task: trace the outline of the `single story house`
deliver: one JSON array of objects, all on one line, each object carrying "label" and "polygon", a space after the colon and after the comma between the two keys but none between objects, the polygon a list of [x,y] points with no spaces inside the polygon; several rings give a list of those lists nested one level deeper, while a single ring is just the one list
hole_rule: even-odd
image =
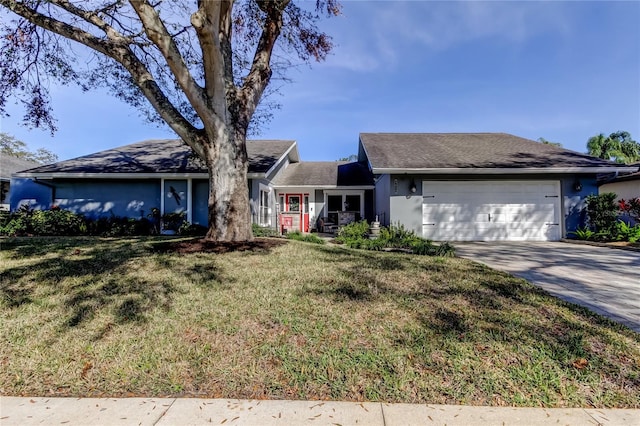
[{"label": "single story house", "polygon": [[[597,192],[596,175],[603,173],[624,173],[638,170],[575,152],[502,133],[361,133],[357,162],[300,162],[296,141],[288,140],[248,141],[249,169],[248,181],[253,222],[284,231],[326,229],[363,218],[372,221],[376,216],[384,225],[399,223],[425,237],[434,240],[557,240],[584,224],[584,198]],[[207,170],[181,140],[150,140],[16,173],[12,177],[11,209],[26,203],[36,208],[49,208],[54,205],[93,217],[108,214],[132,217],[144,217],[157,207],[162,214],[184,213],[188,222],[207,225]]]},{"label": "single story house", "polygon": [[624,174],[619,174],[603,180],[599,183],[599,193],[606,193],[611,192],[616,193],[618,199],[623,199],[627,200],[633,198],[640,198],[640,162],[632,165],[636,170],[635,172]]},{"label": "single story house", "polygon": [[551,145],[541,143],[504,133],[361,133],[359,148],[359,160],[365,162],[375,177],[375,211],[383,224],[399,223],[428,239],[454,241],[473,240],[490,241],[495,240],[529,241],[560,240],[585,222],[584,203],[586,196],[597,193],[597,175],[601,173],[634,171],[631,168]]},{"label": "single story house", "polygon": [[[208,183],[206,167],[181,140],[166,139],[145,141],[15,173],[12,180],[11,210],[25,204],[41,209],[48,209],[55,206],[94,218],[109,214],[137,218],[147,217],[155,207],[161,214],[184,213],[188,222],[207,226]],[[347,217],[372,219],[373,210],[373,178],[365,166],[357,163],[332,162],[318,163],[300,161],[296,142],[291,140],[251,140],[246,143],[249,160],[248,181],[253,223],[282,230],[310,232],[322,218],[332,217],[336,222]]]},{"label": "single story house", "polygon": [[13,173],[38,166],[40,164],[33,161],[27,160],[6,154],[0,152],[0,210],[8,211],[11,207],[9,202],[11,189],[11,177]]}]

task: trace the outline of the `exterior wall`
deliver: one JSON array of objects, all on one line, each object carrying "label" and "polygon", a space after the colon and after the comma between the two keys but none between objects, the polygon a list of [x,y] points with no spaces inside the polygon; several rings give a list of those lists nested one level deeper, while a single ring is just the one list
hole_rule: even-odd
[{"label": "exterior wall", "polygon": [[317,223],[319,218],[326,217],[326,210],[325,208],[323,190],[314,190],[314,210],[316,214],[312,223],[313,223],[314,228],[317,228]]},{"label": "exterior wall", "polygon": [[270,181],[266,179],[249,179],[249,190],[251,218],[252,223],[260,224],[260,190],[268,191],[269,195],[268,203],[270,227],[276,228],[276,215],[277,217],[276,206],[277,202],[275,192],[270,185]]},{"label": "exterior wall", "polygon": [[[389,193],[390,205],[389,210],[390,214],[389,221],[390,224],[399,222],[404,225],[406,229],[414,231],[418,235],[422,235],[422,228],[423,224],[422,215],[422,178],[403,175],[391,175]],[[415,193],[411,193],[409,188],[413,182],[417,188]]]},{"label": "exterior wall", "polygon": [[77,180],[52,181],[55,186],[54,204],[62,208],[94,218],[111,214],[135,218],[145,217],[150,213],[152,208],[160,208],[161,204],[160,197],[160,179],[155,179],[134,181],[130,180],[93,180],[75,179]]},{"label": "exterior wall", "polygon": [[275,168],[266,178],[269,181],[273,180],[280,172],[281,171],[285,170],[291,162],[290,161],[288,157],[285,157],[281,163],[277,164]]},{"label": "exterior wall", "polygon": [[50,209],[52,205],[54,190],[49,183],[42,182],[27,178],[11,178],[9,198],[10,210],[14,211],[24,204],[36,209]]},{"label": "exterior wall", "polygon": [[374,204],[374,216],[378,216],[379,223],[384,226],[388,226],[391,219],[390,204],[391,206],[391,180],[390,175],[381,175],[377,180],[375,184]]},{"label": "exterior wall", "polygon": [[616,193],[618,199],[623,199],[628,200],[628,199],[640,197],[640,179],[635,179],[637,180],[632,180],[620,182],[607,183],[600,186],[598,190],[600,194],[605,193],[612,192]]},{"label": "exterior wall", "polygon": [[61,208],[93,218],[111,214],[135,218],[146,217],[154,207],[160,208],[160,180],[145,180],[137,181],[115,180],[57,180],[40,183],[28,178],[15,178],[12,182],[11,209],[16,210],[23,204],[27,204],[36,209],[50,209],[54,204]]},{"label": "exterior wall", "polygon": [[574,186],[577,181],[575,176],[560,178],[562,195],[562,202],[564,217],[563,237],[571,236],[570,233],[575,232],[577,228],[586,226],[586,197],[590,195],[594,195],[598,193],[597,180],[594,174],[589,176],[580,176],[578,179],[583,188],[579,191],[575,191]]},{"label": "exterior wall", "polygon": [[204,179],[194,179],[192,182],[192,223],[204,226],[208,226],[208,192],[209,187],[208,180]]},{"label": "exterior wall", "polygon": [[[457,180],[461,181],[470,180],[555,180],[560,181],[562,198],[561,205],[564,220],[562,233],[563,237],[580,227],[585,225],[586,215],[584,208],[586,195],[597,194],[596,175],[503,175],[499,176],[487,175],[383,175],[378,181],[376,188],[376,214],[380,215],[385,211],[384,200],[381,200],[383,192],[388,190],[389,212],[389,219],[379,218],[384,225],[400,222],[408,229],[415,231],[418,235],[422,235],[422,180]],[[575,191],[574,186],[578,179],[582,187],[581,191]],[[416,184],[416,193],[411,193],[409,189],[412,182]],[[386,176],[388,183],[381,183]]]}]

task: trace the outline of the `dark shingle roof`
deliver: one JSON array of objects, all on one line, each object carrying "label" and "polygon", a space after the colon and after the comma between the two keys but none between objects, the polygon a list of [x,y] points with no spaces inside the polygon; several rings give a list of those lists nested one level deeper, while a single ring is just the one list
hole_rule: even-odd
[{"label": "dark shingle roof", "polygon": [[0,177],[4,180],[9,180],[12,174],[20,171],[32,168],[39,165],[39,163],[19,158],[5,154],[0,154]]},{"label": "dark shingle roof", "polygon": [[619,166],[614,163],[558,147],[503,133],[361,133],[360,139],[367,153],[368,159],[373,169],[430,169],[467,168],[472,169],[493,168],[573,168]]},{"label": "dark shingle roof", "polygon": [[302,162],[290,164],[284,171],[281,172],[273,182],[274,186],[370,186],[374,185],[373,176],[364,164],[357,163],[335,162]]},{"label": "dark shingle roof", "polygon": [[[189,147],[180,140],[174,139],[149,140],[99,152],[85,156],[27,170],[26,173],[73,173],[173,173],[177,174],[188,173],[207,173],[206,167],[198,160],[194,158]],[[295,141],[273,140],[260,140],[258,141],[247,141],[247,149],[249,160],[249,173],[265,173],[294,145]]]}]

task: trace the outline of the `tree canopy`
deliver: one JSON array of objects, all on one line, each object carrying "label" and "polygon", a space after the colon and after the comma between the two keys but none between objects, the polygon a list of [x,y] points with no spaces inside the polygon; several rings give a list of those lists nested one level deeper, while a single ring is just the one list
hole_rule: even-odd
[{"label": "tree canopy", "polygon": [[0,153],[3,155],[7,155],[42,164],[47,164],[55,162],[58,160],[58,156],[51,151],[44,148],[40,148],[35,151],[30,151],[26,143],[6,133],[0,132]]},{"label": "tree canopy", "polygon": [[591,155],[602,159],[611,160],[619,163],[630,164],[640,161],[640,144],[631,138],[631,135],[625,131],[618,131],[606,136],[602,133],[588,139],[587,145],[588,153]]},{"label": "tree canopy", "polygon": [[209,240],[246,240],[252,238],[247,179],[246,136],[257,108],[275,71],[286,69],[295,57],[302,61],[323,60],[332,48],[331,38],[316,27],[320,17],[340,14],[338,0],[317,0],[314,7],[289,0],[230,0],[208,1],[91,0],[85,1],[59,0],[0,0],[0,62],[0,114],[6,114],[7,99],[18,99],[26,108],[24,120],[29,125],[56,130],[48,89],[51,84],[77,84],[85,90],[104,86],[115,96],[141,110],[149,120],[166,122],[207,166],[209,171]]}]

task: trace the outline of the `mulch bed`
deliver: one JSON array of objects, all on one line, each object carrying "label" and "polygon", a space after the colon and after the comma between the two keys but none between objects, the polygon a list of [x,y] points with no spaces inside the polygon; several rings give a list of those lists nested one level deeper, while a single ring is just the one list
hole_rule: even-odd
[{"label": "mulch bed", "polygon": [[211,253],[220,254],[239,251],[265,252],[282,245],[287,244],[287,240],[271,238],[257,238],[251,241],[235,242],[217,242],[201,239],[174,241],[169,241],[153,244],[152,251],[162,253],[178,253],[182,254],[199,253]]}]

